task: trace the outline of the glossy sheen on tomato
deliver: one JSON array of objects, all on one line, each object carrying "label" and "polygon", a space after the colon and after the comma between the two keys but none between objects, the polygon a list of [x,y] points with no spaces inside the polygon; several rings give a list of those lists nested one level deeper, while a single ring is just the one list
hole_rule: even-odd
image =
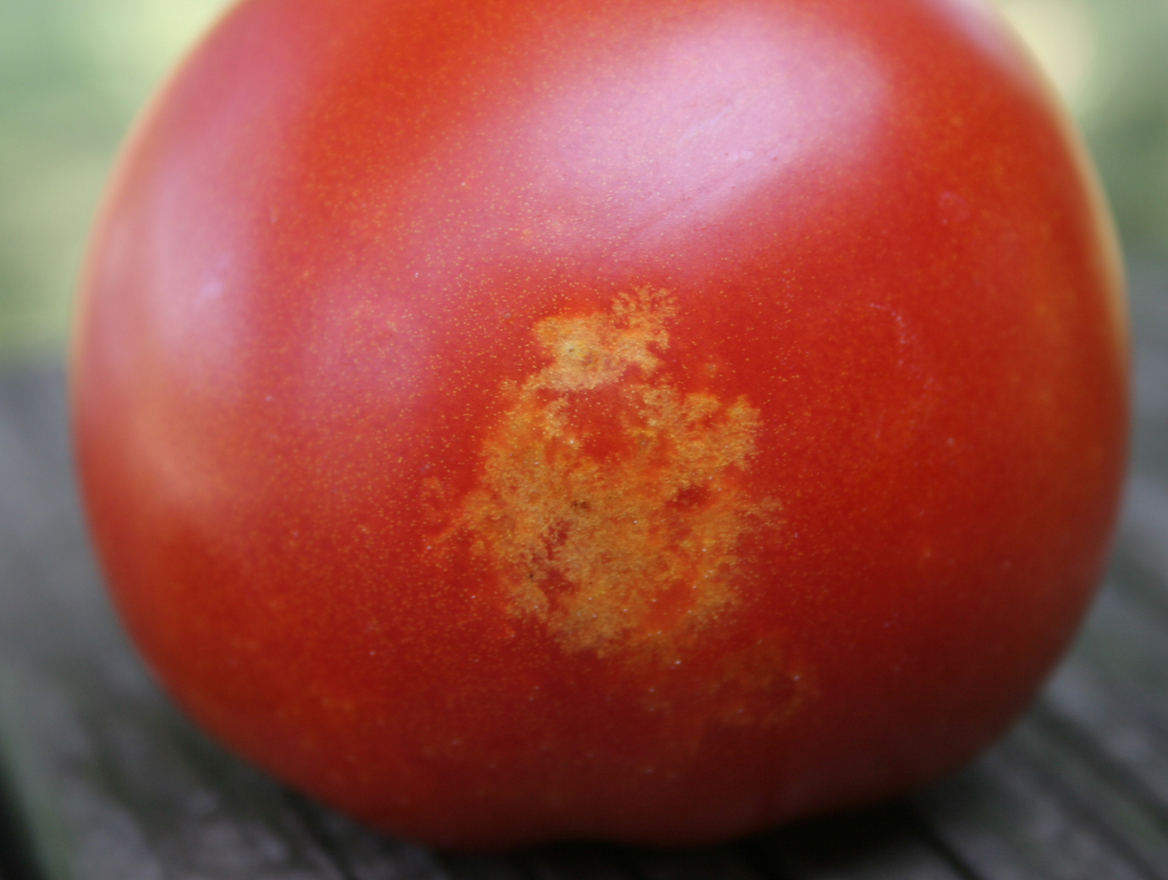
[{"label": "glossy sheen on tomato", "polygon": [[568,836],[671,844],[710,841],[893,794],[954,768],[992,740],[1025,705],[1075,630],[1102,569],[1122,474],[1126,425],[1126,343],[1114,241],[1079,149],[1025,57],[986,8],[964,0],[253,0],[227,17],[153,104],[128,146],[95,236],[84,284],[73,368],[75,427],[84,494],[101,559],[130,631],[168,689],[208,729],[279,776],[376,825],[442,845],[495,848]]}]

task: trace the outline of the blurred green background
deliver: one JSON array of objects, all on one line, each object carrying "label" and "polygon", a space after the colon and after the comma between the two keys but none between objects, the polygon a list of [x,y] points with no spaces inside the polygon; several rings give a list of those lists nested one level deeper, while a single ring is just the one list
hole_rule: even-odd
[{"label": "blurred green background", "polygon": [[[67,335],[71,302],[86,235],[115,151],[137,109],[190,43],[221,11],[227,0],[0,0],[0,360],[62,349]],[[1168,0],[997,0],[1033,48],[1083,126],[1111,198],[1129,256],[1168,260]]]},{"label": "blurred green background", "polygon": [[68,332],[69,313],[86,236],[114,155],[134,115],[161,78],[227,3],[223,0],[0,0],[0,359],[62,347]]}]

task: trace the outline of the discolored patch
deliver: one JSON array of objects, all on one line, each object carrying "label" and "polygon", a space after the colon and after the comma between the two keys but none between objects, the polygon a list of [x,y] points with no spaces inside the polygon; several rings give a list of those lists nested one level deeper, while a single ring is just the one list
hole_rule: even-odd
[{"label": "discolored patch", "polygon": [[759,412],[742,396],[727,403],[705,392],[683,393],[663,376],[658,355],[669,347],[667,325],[676,310],[668,294],[647,289],[618,297],[609,311],[583,315],[550,317],[533,330],[550,363],[522,383],[510,383],[502,389],[506,410],[482,449],[483,470],[479,486],[465,497],[452,528],[469,533],[473,550],[496,570],[517,614],[539,617],[565,649],[606,653],[640,644],[666,644],[709,621],[734,601],[732,585],[741,536],[776,514],[777,503],[752,499],[745,485],[760,428]]}]

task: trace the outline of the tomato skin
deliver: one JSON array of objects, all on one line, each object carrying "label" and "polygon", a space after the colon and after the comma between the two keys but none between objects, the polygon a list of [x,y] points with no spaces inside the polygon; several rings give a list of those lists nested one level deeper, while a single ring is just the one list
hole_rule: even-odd
[{"label": "tomato skin", "polygon": [[400,0],[251,0],[236,9],[192,56],[145,116],[125,152],[95,236],[83,285],[73,365],[74,423],[83,492],[101,561],[130,632],[169,691],[213,734],[284,779],[378,826],[444,846],[491,849],[575,836],[664,844],[709,842],[902,792],[969,760],[1021,711],[1074,632],[1098,579],[1113,524],[1126,447],[1126,338],[1116,250],[1107,217],[1076,142],[1018,50],[988,12],[964,0]]}]

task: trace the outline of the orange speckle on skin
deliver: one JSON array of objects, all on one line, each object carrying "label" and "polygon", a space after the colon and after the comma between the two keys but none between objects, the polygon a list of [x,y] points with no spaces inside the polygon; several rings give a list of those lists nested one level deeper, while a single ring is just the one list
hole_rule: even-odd
[{"label": "orange speckle on skin", "polygon": [[491,562],[516,614],[540,618],[565,650],[604,653],[638,645],[668,647],[680,636],[702,626],[734,601],[733,581],[740,537],[778,510],[775,501],[753,499],[744,486],[760,430],[759,412],[742,396],[728,403],[707,392],[684,393],[661,374],[659,356],[670,345],[667,324],[676,311],[667,293],[647,289],[618,297],[609,311],[546,318],[533,331],[550,362],[523,382],[504,385],[506,410],[483,445],[481,482],[464,498],[453,527],[470,534],[473,552]]}]

